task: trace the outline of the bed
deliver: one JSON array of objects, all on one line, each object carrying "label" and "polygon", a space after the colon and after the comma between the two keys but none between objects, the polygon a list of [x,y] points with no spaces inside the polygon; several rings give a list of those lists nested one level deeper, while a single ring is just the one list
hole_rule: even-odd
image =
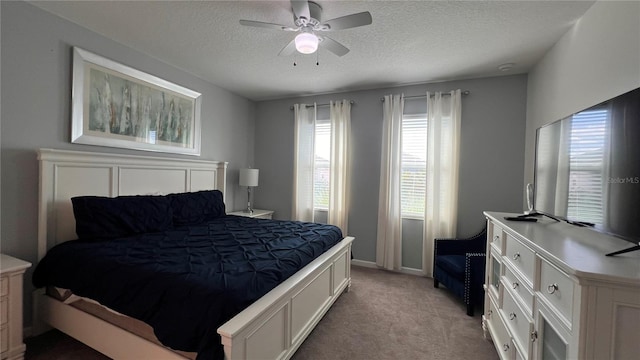
[{"label": "bed", "polygon": [[[278,277],[266,271],[264,277],[252,277],[259,296],[243,305],[237,305],[255,295],[245,297],[220,317],[225,322],[209,327],[206,338],[217,343],[205,345],[199,357],[193,350],[177,351],[165,346],[168,334],[151,331],[149,325],[112,309],[102,309],[103,315],[91,308],[104,308],[85,298],[78,302],[67,302],[55,297],[51,290],[38,289],[34,293],[34,333],[41,332],[48,326],[57,328],[112,358],[154,358],[171,359],[223,357],[227,359],[286,359],[292,355],[342,292],[350,287],[350,251],[353,238],[334,234],[335,239],[322,245],[315,244],[316,250],[292,250],[290,241],[283,247],[275,243],[260,246],[269,248],[279,262],[298,262],[297,268],[271,284],[269,279]],[[82,200],[137,200],[149,201],[161,209],[167,197],[219,196],[222,200],[226,183],[226,162],[190,160],[42,149],[37,153],[40,165],[39,227],[38,252],[39,260],[43,259],[49,250],[65,249],[72,254],[98,254],[100,248],[109,253],[114,249],[84,240],[66,243],[77,238],[74,211]],[[292,233],[306,233],[310,243],[316,241],[316,234],[327,230],[314,229],[315,224],[235,217],[223,215],[195,224],[179,224],[167,231],[187,239],[191,247],[205,233],[215,234],[235,227],[240,233],[232,236],[243,239],[250,229],[257,228],[253,233],[262,235],[262,241],[270,236],[269,231],[281,232],[288,227]],[[191,289],[180,301],[189,307],[205,306],[218,297],[207,297]],[[117,249],[129,244],[152,243],[157,234],[153,228],[151,239],[148,234],[125,235]],[[51,262],[50,266],[63,272],[66,262]],[[84,234],[86,219],[78,218],[79,231]],[[190,315],[174,315],[174,320],[183,318],[188,325]],[[250,248],[248,253],[260,260],[261,255]],[[243,240],[243,249],[258,240]],[[162,215],[154,216],[152,223],[162,223]],[[96,265],[109,256],[91,260]],[[128,253],[143,251],[136,245]],[[153,283],[154,275],[140,283]],[[180,252],[194,254],[194,248]],[[146,208],[144,204],[137,204],[136,208]],[[128,327],[118,321],[129,322]]]}]

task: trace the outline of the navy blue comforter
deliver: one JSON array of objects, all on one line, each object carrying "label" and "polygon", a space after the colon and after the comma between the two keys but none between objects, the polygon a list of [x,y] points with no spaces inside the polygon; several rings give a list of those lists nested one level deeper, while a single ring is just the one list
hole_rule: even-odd
[{"label": "navy blue comforter", "polygon": [[340,230],[334,226],[310,223],[270,220],[231,216],[224,216],[201,225],[175,228],[171,230],[101,241],[76,240],[63,243],[52,248],[36,267],[33,277],[35,287],[54,286],[70,289],[77,295],[93,299],[118,312],[141,320],[152,326],[157,337],[163,344],[174,349],[198,353],[198,359],[220,359],[224,357],[217,328],[337,243],[343,238]]}]

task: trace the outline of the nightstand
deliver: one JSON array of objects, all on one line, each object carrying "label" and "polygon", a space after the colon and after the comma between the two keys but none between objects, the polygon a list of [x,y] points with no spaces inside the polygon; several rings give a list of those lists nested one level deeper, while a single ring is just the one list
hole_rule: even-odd
[{"label": "nightstand", "polygon": [[31,267],[31,263],[2,254],[0,254],[0,359],[23,359],[26,347],[23,341],[23,275],[27,268]]},{"label": "nightstand", "polygon": [[254,209],[252,213],[248,213],[241,210],[242,211],[236,211],[226,214],[229,215],[242,216],[246,217],[255,218],[268,219],[272,219],[272,218],[274,211],[270,210],[266,210]]}]

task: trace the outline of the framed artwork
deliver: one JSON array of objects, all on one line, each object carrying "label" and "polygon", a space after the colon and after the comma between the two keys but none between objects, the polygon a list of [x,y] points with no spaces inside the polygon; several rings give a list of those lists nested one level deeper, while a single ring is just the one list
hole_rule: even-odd
[{"label": "framed artwork", "polygon": [[157,77],[137,70],[79,48],[73,47],[72,115],[72,130],[71,141],[75,143],[192,155],[199,156],[201,140],[201,94]]}]

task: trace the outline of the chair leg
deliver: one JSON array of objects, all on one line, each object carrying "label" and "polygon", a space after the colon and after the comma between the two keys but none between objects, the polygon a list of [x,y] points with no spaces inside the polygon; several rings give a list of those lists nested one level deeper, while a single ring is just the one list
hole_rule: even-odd
[{"label": "chair leg", "polygon": [[467,315],[470,316],[474,316],[474,308],[473,304],[469,303],[468,305],[467,303]]},{"label": "chair leg", "polygon": [[439,286],[439,282],[438,280],[434,278],[434,288],[438,288]]}]

